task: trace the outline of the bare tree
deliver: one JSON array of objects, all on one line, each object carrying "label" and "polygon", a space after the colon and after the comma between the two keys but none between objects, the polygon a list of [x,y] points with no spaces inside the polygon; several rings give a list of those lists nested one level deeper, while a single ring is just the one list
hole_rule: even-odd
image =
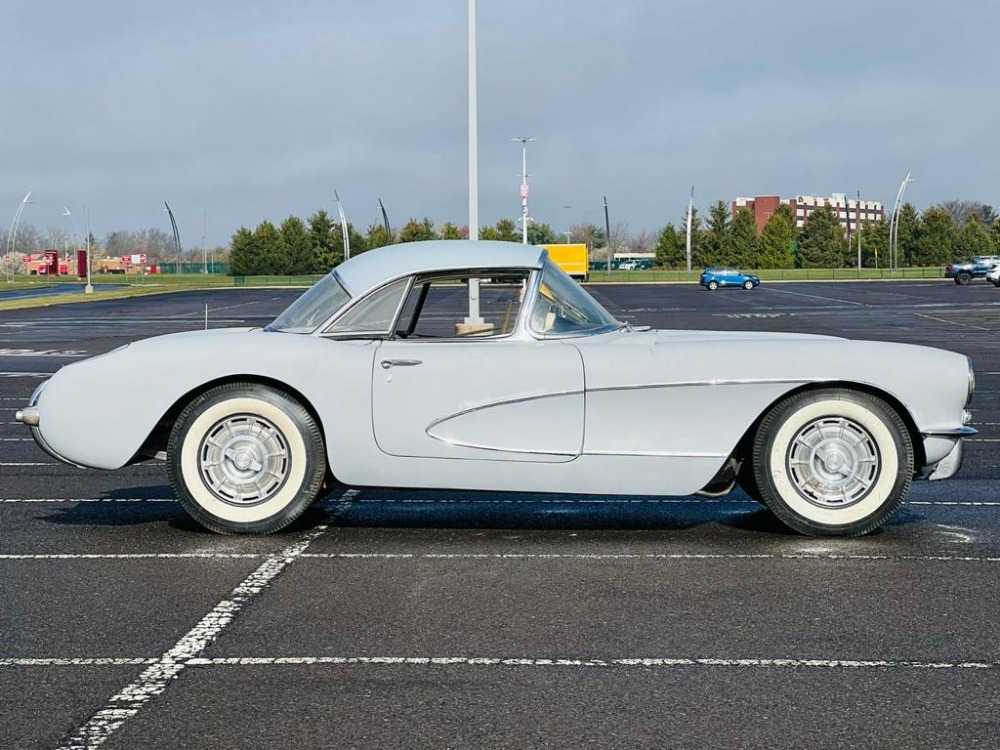
[{"label": "bare tree", "polygon": [[22,223],[18,225],[16,234],[13,238],[13,244],[12,251],[27,254],[35,254],[40,252],[45,249],[44,236],[37,228],[30,224]]},{"label": "bare tree", "polygon": [[625,252],[631,252],[631,237],[628,224],[624,222],[616,222],[610,226],[611,235],[610,240],[611,251],[616,253]]},{"label": "bare tree", "polygon": [[979,201],[971,200],[962,200],[954,199],[940,203],[939,206],[950,213],[954,221],[957,228],[961,230],[970,217],[975,214],[981,219],[987,212],[983,210],[989,207]]},{"label": "bare tree", "polygon": [[630,252],[637,253],[655,253],[656,239],[647,229],[642,229],[639,233],[632,236],[630,243]]}]

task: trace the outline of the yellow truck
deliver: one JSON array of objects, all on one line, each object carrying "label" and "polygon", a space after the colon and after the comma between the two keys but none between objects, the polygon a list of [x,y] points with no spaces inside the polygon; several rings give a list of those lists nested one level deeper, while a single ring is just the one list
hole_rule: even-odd
[{"label": "yellow truck", "polygon": [[569,275],[578,280],[585,281],[589,280],[589,255],[587,245],[583,243],[574,243],[572,244],[555,244],[541,245],[547,250],[552,261],[558,265]]}]

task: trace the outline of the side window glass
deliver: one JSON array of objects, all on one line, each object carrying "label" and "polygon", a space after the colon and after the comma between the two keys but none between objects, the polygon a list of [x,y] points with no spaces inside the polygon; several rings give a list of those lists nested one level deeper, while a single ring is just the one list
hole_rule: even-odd
[{"label": "side window glass", "polygon": [[406,300],[394,334],[400,339],[442,339],[504,336],[513,332],[523,301],[528,272],[506,272],[501,276],[483,274],[472,277],[479,280],[480,315],[485,322],[475,325],[466,325],[469,309],[470,276],[461,275],[418,278]]},{"label": "side window glass", "polygon": [[370,294],[333,323],[324,333],[333,334],[355,333],[360,334],[387,335],[391,329],[409,281],[408,278],[393,282]]}]

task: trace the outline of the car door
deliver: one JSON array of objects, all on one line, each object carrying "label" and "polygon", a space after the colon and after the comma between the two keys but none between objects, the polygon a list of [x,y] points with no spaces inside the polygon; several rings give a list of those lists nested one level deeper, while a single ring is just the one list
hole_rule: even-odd
[{"label": "car door", "polygon": [[382,341],[376,353],[372,376],[372,422],[376,441],[381,451],[394,456],[438,458],[557,462],[574,460],[582,450],[584,420],[583,363],[577,348],[560,342],[483,340],[479,341]]}]

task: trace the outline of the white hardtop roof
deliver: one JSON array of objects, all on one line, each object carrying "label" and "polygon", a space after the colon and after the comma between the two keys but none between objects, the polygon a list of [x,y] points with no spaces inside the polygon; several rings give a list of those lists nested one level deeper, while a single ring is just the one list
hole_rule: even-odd
[{"label": "white hardtop roof", "polygon": [[546,251],[543,247],[498,241],[436,240],[392,245],[374,249],[353,257],[335,269],[337,275],[353,297],[362,294],[390,280],[418,273],[483,268],[540,268]]}]

